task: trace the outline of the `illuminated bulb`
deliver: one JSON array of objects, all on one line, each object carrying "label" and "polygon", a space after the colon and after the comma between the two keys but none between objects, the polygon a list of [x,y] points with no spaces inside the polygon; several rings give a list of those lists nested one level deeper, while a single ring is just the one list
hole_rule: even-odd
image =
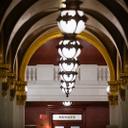
[{"label": "illuminated bulb", "polygon": [[59,67],[60,71],[74,71],[74,72],[78,70],[78,61],[74,59],[67,59],[61,58],[59,62]]},{"label": "illuminated bulb", "polygon": [[78,59],[76,58],[80,55],[82,46],[81,46],[79,41],[75,40],[71,40],[65,39],[63,41],[62,39],[59,43],[58,50],[59,55],[63,58],[68,59],[73,59],[71,58]]},{"label": "illuminated bulb", "polygon": [[106,90],[108,94],[109,92],[110,94],[110,86],[107,86]]},{"label": "illuminated bulb", "polygon": [[28,88],[29,87],[25,86],[25,92],[28,92]]},{"label": "illuminated bulb", "polygon": [[65,106],[71,106],[72,104],[72,102],[70,101],[65,101],[61,103]]},{"label": "illuminated bulb", "polygon": [[61,32],[69,34],[78,34],[82,32],[86,28],[86,24],[85,23],[87,19],[85,16],[83,11],[81,10],[76,10],[70,9],[72,10],[68,10],[64,9],[66,10],[62,10],[59,17],[58,16],[57,22],[58,26],[61,31]]}]

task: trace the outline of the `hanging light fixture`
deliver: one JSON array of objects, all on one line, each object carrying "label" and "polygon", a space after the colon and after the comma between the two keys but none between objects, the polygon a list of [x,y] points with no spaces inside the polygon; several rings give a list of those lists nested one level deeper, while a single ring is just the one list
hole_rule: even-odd
[{"label": "hanging light fixture", "polygon": [[59,68],[61,72],[64,71],[77,71],[78,69],[78,64],[79,66],[78,60],[74,59],[75,58],[69,59],[61,58],[59,62]]},{"label": "hanging light fixture", "polygon": [[64,81],[61,80],[61,88],[74,88],[75,86],[74,87],[75,81],[76,80],[72,81],[68,81],[70,82]]},{"label": "hanging light fixture", "polygon": [[60,79],[64,81],[69,81],[67,82],[71,81],[74,81],[76,79],[77,73],[78,72],[70,71],[71,72],[65,71],[61,71],[63,72],[59,72],[60,78]]},{"label": "hanging light fixture", "polygon": [[63,72],[59,72],[60,76],[61,84],[60,89],[61,87],[62,92],[66,94],[66,97],[69,97],[69,95],[72,91],[75,86],[74,86],[77,74],[77,72],[71,71],[61,71]]},{"label": "hanging light fixture", "polygon": [[70,58],[78,59],[76,58],[80,55],[82,46],[81,46],[79,41],[74,38],[71,37],[70,39],[70,36],[67,36],[65,35],[63,40],[60,41],[58,47],[58,52],[61,57],[67,59],[72,59]]},{"label": "hanging light fixture", "polygon": [[79,0],[65,0],[67,1],[63,1],[62,4],[63,5],[60,10],[60,14],[58,18],[57,17],[57,22],[58,26],[62,33],[73,34],[78,34],[82,32],[86,27],[86,24],[87,18],[84,13],[80,8],[80,4],[81,4],[83,3]]},{"label": "hanging light fixture", "polygon": [[75,89],[74,83],[75,85],[75,80],[73,81],[61,81],[61,86],[60,87],[62,91],[62,92],[66,94],[66,97],[69,97],[69,95],[72,91],[74,87]]},{"label": "hanging light fixture", "polygon": [[64,92],[66,95],[66,97],[69,97],[69,95],[72,91],[74,87],[77,76],[78,67],[79,63],[78,62],[78,56],[80,55],[82,47],[80,43],[76,38],[76,35],[82,32],[86,28],[86,24],[87,18],[84,13],[80,8],[80,5],[83,3],[79,0],[62,0],[62,1],[59,18],[58,16],[57,20],[57,24],[60,30],[63,34],[64,36],[62,40],[60,41],[58,47],[57,45],[59,56],[60,54],[59,69],[59,73],[61,85],[60,87],[63,93]]},{"label": "hanging light fixture", "polygon": [[70,101],[63,101],[62,104],[67,107],[72,105],[72,102]]},{"label": "hanging light fixture", "polygon": [[63,93],[66,94],[66,97],[69,97],[70,92],[71,93],[73,88],[61,88]]}]

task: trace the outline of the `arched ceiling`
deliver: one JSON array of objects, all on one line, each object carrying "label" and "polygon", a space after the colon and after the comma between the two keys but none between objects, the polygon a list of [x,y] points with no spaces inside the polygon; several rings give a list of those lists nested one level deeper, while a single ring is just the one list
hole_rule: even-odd
[{"label": "arched ceiling", "polygon": [[[0,46],[0,50],[3,51],[3,62],[6,63],[11,63],[13,68],[15,65],[15,59],[18,58],[18,60],[19,68],[22,61],[23,57],[27,50],[35,40],[45,32],[46,32],[50,29],[55,29],[53,28],[57,27],[56,22],[57,17],[59,13],[59,7],[61,0],[5,0],[1,0],[0,5],[0,39],[1,44]],[[117,56],[118,56],[121,63],[125,62],[124,61],[124,48],[128,49],[128,6],[126,1],[124,0],[83,0],[83,3],[81,7],[84,11],[86,14],[88,18],[86,31],[90,32],[100,40],[109,53],[111,59],[116,69],[116,60]],[[9,59],[11,56],[11,60]]]}]

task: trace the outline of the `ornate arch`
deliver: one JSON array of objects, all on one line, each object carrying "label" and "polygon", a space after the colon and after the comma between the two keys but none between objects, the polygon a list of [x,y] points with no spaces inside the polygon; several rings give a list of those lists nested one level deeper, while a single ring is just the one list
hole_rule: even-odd
[{"label": "ornate arch", "polygon": [[[26,65],[27,66],[29,62],[29,61],[32,56],[40,46],[44,45],[48,41],[52,39],[61,37],[62,36],[58,29],[52,28],[54,29],[51,29],[47,32],[42,34],[39,38],[36,39],[28,49],[23,58],[19,71],[19,79],[24,80],[25,76]],[[110,74],[110,80],[114,81],[116,77],[115,75],[115,71],[113,63],[110,57],[108,52],[107,51],[107,50],[102,43],[97,37],[92,34],[88,32],[84,32],[77,36],[77,37],[81,39],[86,41],[98,49],[101,54],[105,60],[109,68]]]}]

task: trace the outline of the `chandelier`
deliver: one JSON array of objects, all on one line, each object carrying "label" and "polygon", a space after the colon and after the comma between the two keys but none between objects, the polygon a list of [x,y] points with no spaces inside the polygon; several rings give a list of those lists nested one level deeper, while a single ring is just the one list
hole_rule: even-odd
[{"label": "chandelier", "polygon": [[58,47],[57,45],[59,56],[60,54],[59,67],[60,85],[60,87],[63,93],[66,94],[66,97],[70,97],[69,96],[72,91],[74,87],[75,89],[75,84],[78,72],[78,65],[79,67],[78,56],[80,55],[82,47],[80,43],[76,38],[77,34],[81,34],[80,33],[85,30],[87,18],[84,13],[80,8],[80,4],[82,4],[83,3],[79,0],[63,0],[61,5],[60,12],[60,13],[57,19],[57,24],[59,28],[63,35],[63,39],[59,42]]},{"label": "chandelier", "polygon": [[60,9],[60,14],[58,18],[57,19],[57,23],[59,28],[62,33],[73,34],[78,34],[82,32],[86,28],[86,24],[85,24],[87,20],[87,18],[84,13],[80,8],[80,4],[81,4],[83,3],[79,0],[63,0],[62,3],[63,6]]}]

